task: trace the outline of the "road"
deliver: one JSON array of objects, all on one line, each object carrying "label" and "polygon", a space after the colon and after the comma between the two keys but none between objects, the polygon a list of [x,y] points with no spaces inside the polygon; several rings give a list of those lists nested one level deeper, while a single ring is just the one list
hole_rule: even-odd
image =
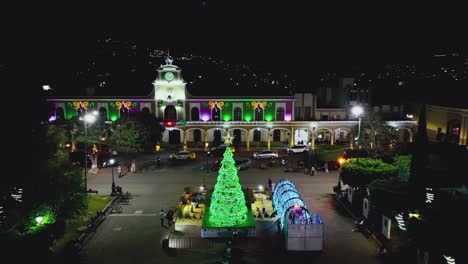
[{"label": "road", "polygon": [[[124,191],[130,191],[134,197],[129,205],[123,205],[124,214],[110,215],[86,244],[80,255],[81,263],[110,263],[115,264],[126,263],[214,263],[221,258],[218,254],[189,250],[182,250],[169,254],[161,248],[160,239],[168,230],[160,226],[159,215],[160,209],[175,209],[183,192],[185,187],[198,188],[205,177],[208,188],[216,183],[217,173],[199,170],[206,162],[205,157],[199,155],[196,161],[166,163],[167,155],[162,154],[161,158],[164,165],[160,168],[153,167],[155,155],[137,157],[138,174],[125,174],[122,178],[118,178],[115,169],[114,173],[116,184],[122,186]],[[293,261],[301,263],[383,263],[376,255],[377,245],[373,240],[365,238],[362,234],[351,231],[354,225],[353,220],[339,209],[332,193],[332,186],[336,184],[339,175],[336,171],[328,173],[320,172],[314,176],[307,175],[302,172],[294,172],[284,173],[282,167],[264,169],[252,168],[238,172],[242,187],[254,187],[260,184],[266,186],[270,177],[275,183],[284,178],[292,179],[296,184],[298,190],[312,213],[318,213],[323,219],[325,226],[324,250],[320,253],[288,254],[284,252],[269,252],[265,251],[243,252],[244,263],[277,263],[281,261]],[[88,186],[100,193],[110,193],[112,179],[111,169],[105,168],[99,174],[88,174]],[[142,164],[151,165],[141,169]],[[128,172],[123,165],[123,173]],[[211,157],[210,164],[215,160]],[[239,156],[246,155],[239,152]]]}]

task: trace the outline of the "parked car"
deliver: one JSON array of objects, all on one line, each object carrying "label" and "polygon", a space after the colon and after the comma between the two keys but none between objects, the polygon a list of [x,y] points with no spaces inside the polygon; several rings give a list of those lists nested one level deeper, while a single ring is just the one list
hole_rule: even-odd
[{"label": "parked car", "polygon": [[172,154],[171,154],[169,158],[172,160],[192,160],[196,158],[196,153],[188,151],[180,151],[180,152]]},{"label": "parked car", "polygon": [[252,163],[250,159],[242,159],[240,160],[236,160],[236,167],[238,170],[247,169],[251,167],[252,165]]},{"label": "parked car", "polygon": [[300,153],[304,153],[308,151],[308,146],[304,145],[295,145],[297,146],[289,147],[286,149],[286,153],[291,154]]},{"label": "parked car", "polygon": [[222,156],[224,153],[226,149],[227,145],[223,145],[225,144],[221,145],[220,145],[216,147],[211,148],[210,153],[209,151],[209,155],[216,157],[218,156]]},{"label": "parked car", "polygon": [[278,158],[278,153],[274,152],[270,150],[260,150],[262,151],[253,153],[253,158],[258,159],[273,159]]}]

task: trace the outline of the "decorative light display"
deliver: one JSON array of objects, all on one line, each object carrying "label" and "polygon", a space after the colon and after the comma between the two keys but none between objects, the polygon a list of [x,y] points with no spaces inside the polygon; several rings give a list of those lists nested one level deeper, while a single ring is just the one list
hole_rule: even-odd
[{"label": "decorative light display", "polygon": [[263,101],[265,102],[255,102],[255,101],[251,103],[251,105],[253,109],[257,108],[261,108],[262,109],[266,108],[267,104],[267,102]]},{"label": "decorative light display", "polygon": [[[245,223],[247,219],[247,208],[245,198],[238,179],[237,171],[231,150],[231,148],[227,147],[222,161],[214,191],[212,195],[210,208],[209,211],[209,223],[215,227],[234,227]],[[228,134],[225,138],[225,144],[230,144],[232,141],[232,137]]]},{"label": "decorative light display", "polygon": [[176,126],[177,124],[177,122],[175,121],[167,120],[163,122],[164,127],[168,128],[172,128]]},{"label": "decorative light display", "polygon": [[308,224],[315,223],[322,224],[322,221],[318,215],[314,215],[314,217],[311,217],[310,213],[306,207],[306,205],[297,191],[295,185],[292,181],[283,179],[284,180],[279,181],[275,187],[273,195],[273,199],[274,205],[280,219],[280,223],[282,230],[284,227],[284,223],[286,223],[286,218],[293,209],[298,218],[298,223],[303,224]]},{"label": "decorative light display", "polygon": [[406,225],[403,217],[403,213],[400,213],[396,215],[395,218],[397,222],[400,229],[406,231],[407,229],[406,230]]},{"label": "decorative light display", "polygon": [[456,264],[455,260],[456,259],[450,256],[443,255],[443,256],[445,259],[447,263],[448,264]]},{"label": "decorative light display", "polygon": [[88,109],[91,105],[91,108],[94,104],[95,103],[91,103],[87,101],[81,102],[83,101],[75,101],[71,103],[72,107],[75,109]]},{"label": "decorative light display", "polygon": [[208,102],[208,104],[211,110],[212,109],[216,107],[220,109],[222,109],[224,107],[225,103],[222,101],[219,102],[215,101],[212,101]]},{"label": "decorative light display", "polygon": [[182,100],[178,100],[178,105],[179,107],[183,107],[183,101]]},{"label": "decorative light display", "polygon": [[124,108],[128,110],[129,109],[133,107],[136,107],[137,105],[137,103],[135,102],[125,101],[127,102],[123,101],[121,102],[117,101],[117,102],[114,103],[116,104],[111,103],[111,106],[115,106],[116,108],[120,110],[120,109]]},{"label": "decorative light display", "polygon": [[426,188],[426,204],[428,203],[432,203],[432,202],[434,199],[434,193],[432,193],[432,188]]}]

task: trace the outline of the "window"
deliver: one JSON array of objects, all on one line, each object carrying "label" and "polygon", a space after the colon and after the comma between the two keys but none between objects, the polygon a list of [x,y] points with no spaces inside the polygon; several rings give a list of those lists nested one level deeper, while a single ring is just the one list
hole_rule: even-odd
[{"label": "window", "polygon": [[394,112],[398,112],[399,111],[399,107],[398,106],[394,106],[393,109]]},{"label": "window", "polygon": [[296,120],[300,120],[302,118],[301,113],[301,107],[295,107],[295,118]]},{"label": "window", "polygon": [[105,107],[101,107],[99,110],[99,116],[100,120],[105,121],[107,120],[107,109]]},{"label": "window", "polygon": [[167,105],[164,110],[164,116],[165,120],[169,120],[176,121],[177,119],[177,113],[175,107],[172,105]]},{"label": "window", "polygon": [[235,109],[234,107],[234,121],[242,121],[242,109],[240,107],[236,107]]},{"label": "window", "polygon": [[197,107],[193,107],[191,110],[191,120],[194,121],[199,121],[199,109]]},{"label": "window", "polygon": [[285,112],[283,107],[278,107],[276,111],[276,121],[284,121],[284,112]]},{"label": "window", "polygon": [[220,121],[220,110],[216,105],[216,107],[212,109],[212,121]]},{"label": "window", "polygon": [[304,109],[305,107],[304,111],[305,111],[304,115],[304,119],[307,120],[311,120],[311,106],[305,106]]},{"label": "window", "polygon": [[263,109],[259,107],[255,108],[255,121],[263,121]]}]

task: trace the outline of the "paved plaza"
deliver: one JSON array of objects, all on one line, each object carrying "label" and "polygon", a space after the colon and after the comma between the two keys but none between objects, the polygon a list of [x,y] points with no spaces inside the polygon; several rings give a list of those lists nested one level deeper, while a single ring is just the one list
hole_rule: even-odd
[{"label": "paved plaza", "polygon": [[[216,184],[217,172],[200,170],[207,160],[202,155],[195,161],[185,161],[173,163],[166,162],[168,154],[161,154],[163,166],[157,169],[154,165],[155,155],[137,156],[138,173],[129,174],[123,165],[124,176],[119,179],[114,169],[115,182],[134,195],[129,205],[124,205],[122,214],[110,215],[91,237],[79,255],[82,263],[115,263],[218,263],[222,256],[217,252],[203,252],[199,250],[174,250],[167,252],[161,248],[161,238],[167,233],[167,228],[160,226],[159,215],[160,209],[175,209],[183,192],[185,187],[198,187],[204,178],[208,188]],[[377,255],[377,244],[371,239],[365,238],[362,234],[353,232],[354,222],[338,205],[334,198],[332,188],[337,182],[339,172],[333,171],[329,173],[321,172],[314,176],[307,175],[302,172],[293,172],[285,173],[281,167],[275,167],[262,170],[256,167],[238,172],[242,187],[267,186],[269,177],[275,182],[287,177],[295,182],[298,190],[312,213],[318,213],[324,221],[324,250],[316,253],[288,253],[283,251],[275,252],[265,250],[245,251],[241,253],[243,263],[276,263],[291,261],[298,263],[383,263]],[[107,168],[96,174],[88,174],[88,186],[101,194],[110,193],[112,180],[111,169]],[[209,162],[214,162],[212,157]]]}]

